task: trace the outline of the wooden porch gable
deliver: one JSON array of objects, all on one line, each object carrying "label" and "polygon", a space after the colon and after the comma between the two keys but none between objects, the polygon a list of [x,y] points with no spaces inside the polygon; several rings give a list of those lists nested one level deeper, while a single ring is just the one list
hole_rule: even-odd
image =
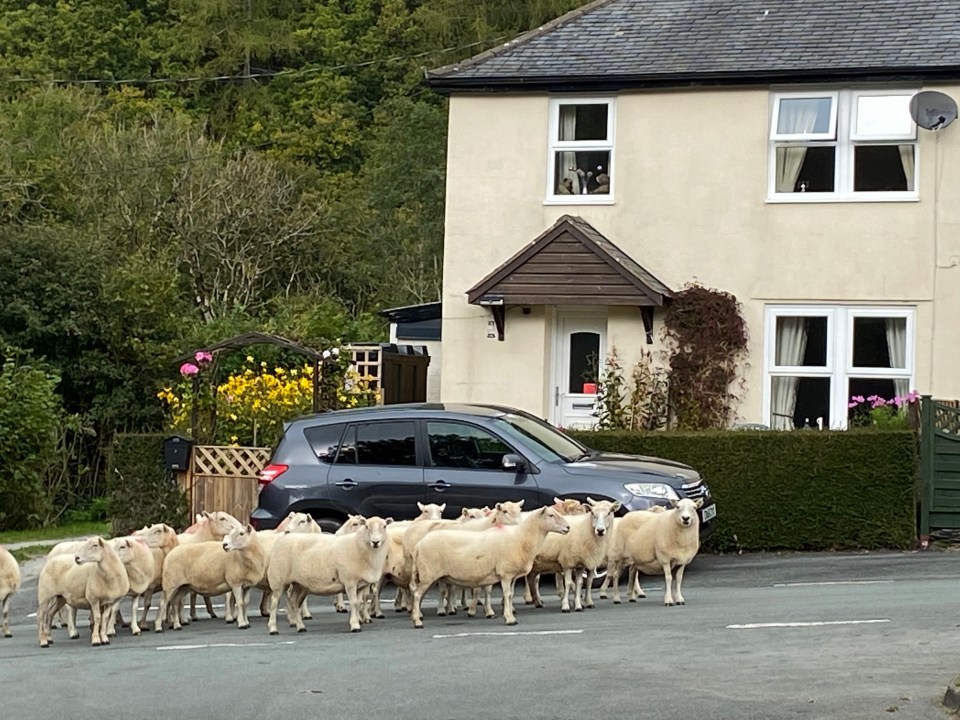
[{"label": "wooden porch gable", "polygon": [[652,307],[661,305],[673,294],[666,286],[581,218],[565,215],[543,234],[495,270],[466,293],[471,304],[502,307],[508,305],[595,305]]}]

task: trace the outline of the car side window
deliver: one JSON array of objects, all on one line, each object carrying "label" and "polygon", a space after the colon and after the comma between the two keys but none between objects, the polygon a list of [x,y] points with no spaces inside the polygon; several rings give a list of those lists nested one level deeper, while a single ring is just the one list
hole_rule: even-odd
[{"label": "car side window", "polygon": [[430,451],[430,463],[431,467],[452,468],[466,468],[492,470],[500,470],[503,455],[514,451],[498,438],[485,430],[468,424],[452,422],[428,421],[427,427]]},{"label": "car side window", "polygon": [[345,424],[322,425],[306,428],[304,434],[311,448],[321,462],[332,464],[337,454]]},{"label": "car side window", "polygon": [[415,423],[410,421],[386,421],[373,423],[353,425],[349,427],[341,445],[340,452],[336,460],[336,464],[350,464],[392,466],[413,466],[417,464],[416,455]]}]

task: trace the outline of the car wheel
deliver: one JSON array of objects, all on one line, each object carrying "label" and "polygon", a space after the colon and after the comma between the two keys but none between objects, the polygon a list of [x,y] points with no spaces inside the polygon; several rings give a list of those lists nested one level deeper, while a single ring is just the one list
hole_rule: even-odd
[{"label": "car wheel", "polygon": [[340,519],[329,517],[320,517],[315,519],[317,523],[321,528],[324,533],[335,534],[344,522]]}]

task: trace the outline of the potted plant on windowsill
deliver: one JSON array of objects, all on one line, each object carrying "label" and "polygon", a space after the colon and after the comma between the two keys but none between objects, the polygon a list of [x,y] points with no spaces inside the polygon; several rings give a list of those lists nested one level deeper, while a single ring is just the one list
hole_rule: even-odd
[{"label": "potted plant on windowsill", "polygon": [[590,353],[587,357],[587,368],[581,375],[583,381],[582,386],[582,393],[589,395],[596,395],[598,390],[599,364],[599,359],[597,353]]}]

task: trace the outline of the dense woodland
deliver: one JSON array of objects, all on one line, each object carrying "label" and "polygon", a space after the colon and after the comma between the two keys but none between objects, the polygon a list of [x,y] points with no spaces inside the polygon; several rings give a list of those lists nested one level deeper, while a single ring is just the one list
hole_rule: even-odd
[{"label": "dense woodland", "polygon": [[[273,331],[318,346],[332,340],[382,340],[386,328],[376,313],[382,308],[438,298],[442,247],[446,102],[423,85],[424,71],[471,56],[582,4],[583,0],[277,0],[0,0],[0,358],[0,523],[48,521],[102,489],[104,451],[115,432],[160,430],[163,418],[155,392],[177,372],[171,361],[182,353],[248,329]],[[21,504],[38,476],[54,500],[31,509]]]}]

